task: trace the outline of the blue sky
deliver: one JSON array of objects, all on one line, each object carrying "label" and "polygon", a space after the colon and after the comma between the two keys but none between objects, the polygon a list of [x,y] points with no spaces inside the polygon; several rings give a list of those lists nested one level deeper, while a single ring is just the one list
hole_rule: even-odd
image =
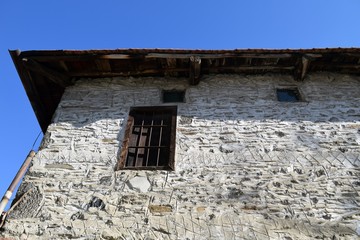
[{"label": "blue sky", "polygon": [[283,0],[230,0],[226,1],[196,0],[167,1],[163,0],[134,0],[130,1],[108,0],[99,1],[87,0],[64,0],[58,1],[32,0],[2,0],[0,4],[0,109],[1,113],[0,124],[1,135],[0,140],[0,196],[2,197],[32,146],[40,129],[7,49],[34,50],[71,49],[155,48],[223,49],[260,48],[314,48],[337,47],[360,47],[360,0],[303,0],[299,1]]}]

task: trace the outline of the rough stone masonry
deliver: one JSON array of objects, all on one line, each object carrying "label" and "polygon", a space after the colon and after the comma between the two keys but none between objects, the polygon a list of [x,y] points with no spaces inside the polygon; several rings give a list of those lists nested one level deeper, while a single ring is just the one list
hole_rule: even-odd
[{"label": "rough stone masonry", "polygon": [[[358,239],[360,235],[360,77],[329,73],[310,74],[303,82],[295,82],[291,76],[270,74],[266,75],[206,75],[198,86],[189,86],[187,79],[147,78],[112,78],[92,80],[84,79],[67,88],[44,138],[41,147],[24,179],[0,236],[16,239],[261,239]],[[175,89],[186,90],[185,103],[178,103],[176,138],[175,171],[139,171],[121,170],[115,171],[130,107],[172,105],[161,103],[161,91]],[[302,98],[301,102],[279,102],[276,97],[277,87],[298,87]]]}]

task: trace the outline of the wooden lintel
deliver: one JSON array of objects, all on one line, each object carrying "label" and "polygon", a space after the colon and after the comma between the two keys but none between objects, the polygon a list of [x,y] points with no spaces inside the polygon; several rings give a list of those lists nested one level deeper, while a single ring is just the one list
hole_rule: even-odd
[{"label": "wooden lintel", "polygon": [[294,79],[297,81],[303,81],[305,78],[308,71],[311,60],[312,57],[309,58],[309,56],[305,55],[298,59],[294,72]]},{"label": "wooden lintel", "polygon": [[69,76],[65,74],[49,68],[43,65],[34,60],[30,59],[23,59],[22,62],[24,66],[28,69],[37,73],[47,78],[56,84],[62,87],[65,87],[69,85]]},{"label": "wooden lintel", "polygon": [[190,84],[192,85],[196,85],[198,84],[200,80],[201,70],[201,58],[197,56],[191,56],[190,59],[190,71],[189,76]]}]

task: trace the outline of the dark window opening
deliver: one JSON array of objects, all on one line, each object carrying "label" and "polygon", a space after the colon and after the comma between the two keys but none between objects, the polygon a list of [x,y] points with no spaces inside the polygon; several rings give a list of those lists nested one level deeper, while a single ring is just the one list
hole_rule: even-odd
[{"label": "dark window opening", "polygon": [[118,165],[118,169],[165,169],[174,170],[175,143],[177,106],[161,106],[159,107],[135,107],[130,109],[129,116],[122,148],[120,156],[120,161]]},{"label": "dark window opening", "polygon": [[283,102],[296,102],[300,101],[300,94],[297,88],[292,88],[290,89],[277,89],[277,97],[278,101]]},{"label": "dark window opening", "polygon": [[173,90],[169,91],[163,91],[163,102],[166,103],[184,102],[185,96],[185,91],[176,90]]}]

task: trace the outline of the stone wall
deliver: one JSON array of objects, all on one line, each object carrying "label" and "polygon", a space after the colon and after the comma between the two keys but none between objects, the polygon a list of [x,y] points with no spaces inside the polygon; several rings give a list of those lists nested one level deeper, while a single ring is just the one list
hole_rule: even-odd
[{"label": "stone wall", "polygon": [[[304,82],[294,82],[291,76],[273,75],[256,76],[228,75],[204,76],[198,86],[189,86],[186,79],[119,79],[82,80],[67,89],[30,169],[26,175],[18,193],[18,199],[9,214],[2,236],[29,239],[279,239],[357,239],[360,235],[360,147],[360,78],[352,76],[322,73],[310,75]],[[117,162],[129,108],[133,106],[161,106],[161,89],[186,89],[186,102],[178,104],[175,171],[113,171]],[[278,102],[275,95],[277,87],[298,86],[304,101],[293,103]]]}]

